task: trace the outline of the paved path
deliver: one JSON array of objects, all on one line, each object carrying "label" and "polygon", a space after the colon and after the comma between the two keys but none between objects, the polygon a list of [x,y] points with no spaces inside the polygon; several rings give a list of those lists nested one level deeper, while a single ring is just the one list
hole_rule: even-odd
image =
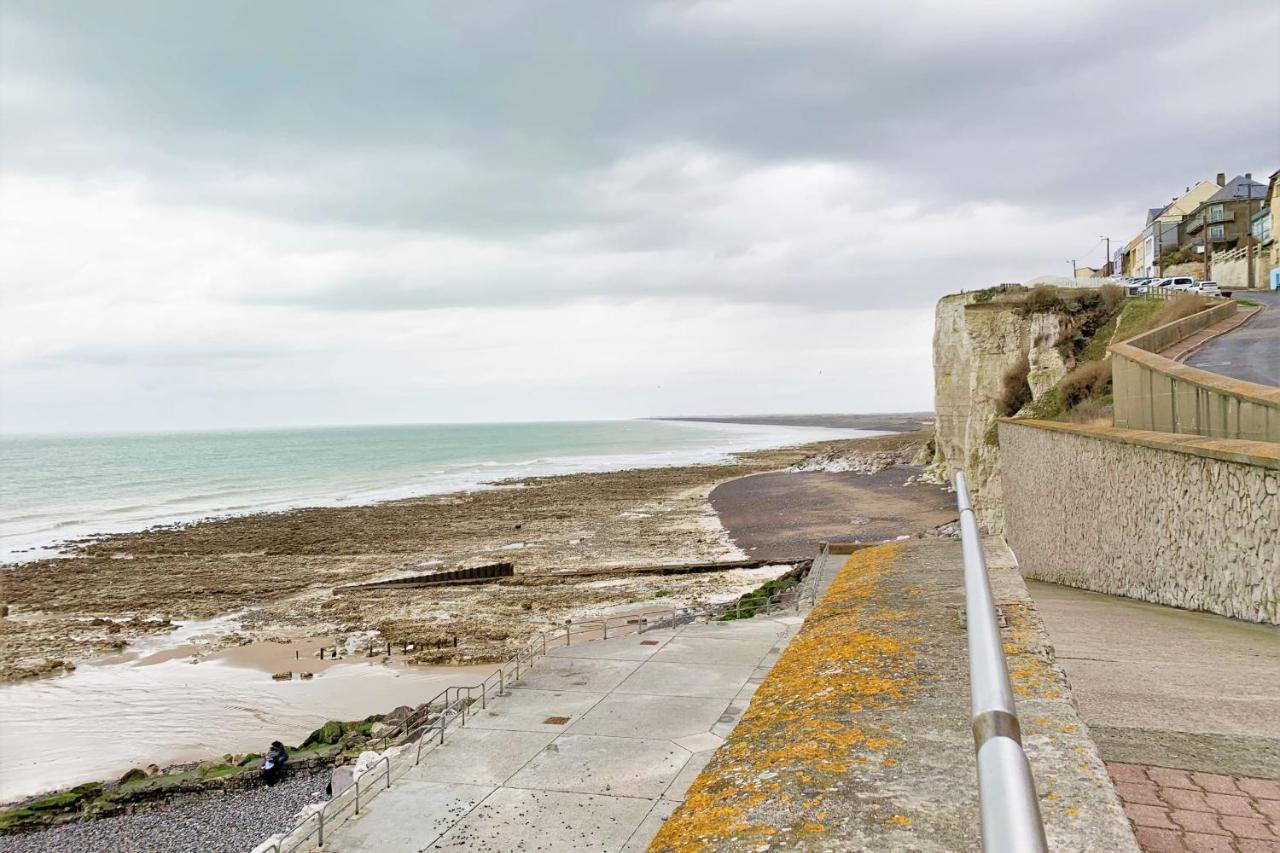
[{"label": "paved path", "polygon": [[1238,296],[1263,304],[1263,310],[1243,327],[1210,342],[1186,360],[1188,365],[1243,380],[1280,387],[1280,292],[1240,291]]},{"label": "paved path", "polygon": [[1145,850],[1264,850],[1280,853],[1280,834],[1258,836],[1260,820],[1269,834],[1280,826],[1276,802],[1244,804],[1229,797],[1280,800],[1280,762],[1280,631],[1272,627],[1031,581],[1026,584],[1043,618],[1082,715],[1110,769]]},{"label": "paved path", "polygon": [[699,624],[551,650],[503,699],[493,701],[359,816],[344,825],[325,848],[346,853],[481,849],[496,851],[642,851],[745,710],[754,691],[801,623],[797,615],[719,623]]},{"label": "paved path", "polygon": [[1108,768],[1135,828],[1137,840],[1146,853],[1280,853],[1280,781],[1214,774],[1132,764],[1110,763]]},{"label": "paved path", "polygon": [[1214,340],[1238,329],[1263,310],[1259,307],[1246,307],[1240,309],[1232,316],[1194,333],[1158,353],[1174,361],[1184,361]]}]

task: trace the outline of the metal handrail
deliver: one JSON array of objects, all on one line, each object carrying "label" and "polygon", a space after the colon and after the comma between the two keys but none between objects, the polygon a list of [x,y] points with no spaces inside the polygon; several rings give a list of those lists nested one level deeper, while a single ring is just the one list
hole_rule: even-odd
[{"label": "metal handrail", "polygon": [[806,579],[807,583],[808,598],[811,605],[816,605],[817,597],[817,589],[821,577],[820,572],[824,575],[828,568],[826,564],[830,554],[830,543],[825,541],[820,544],[819,554],[810,568],[809,575]]},{"label": "metal handrail", "polygon": [[[599,634],[599,639],[607,639],[609,620],[626,619],[620,628],[634,627],[637,634],[643,634],[649,622],[647,613],[670,614],[656,620],[655,627],[689,624],[699,618],[716,618],[734,612],[741,619],[744,596],[733,601],[700,607],[682,608],[652,608],[639,614],[600,617],[566,625],[565,634],[542,632],[479,684],[447,687],[426,703],[421,711],[410,715],[394,731],[381,738],[384,750],[395,740],[398,745],[415,743],[413,758],[402,765],[404,771],[421,763],[425,746],[431,740],[427,753],[444,744],[447,727],[454,722],[465,726],[468,707],[478,701],[485,708],[491,691],[490,681],[496,678],[498,690],[493,695],[505,695],[505,686],[519,678],[521,659],[526,660],[526,669],[532,667],[535,656],[547,654],[547,639],[563,640],[566,647],[570,645],[574,627],[580,627],[578,634]],[[353,805],[358,815],[360,802],[360,782],[368,783],[375,780],[373,773],[378,764],[385,762],[385,786],[367,792],[366,801],[392,785],[394,768],[390,756],[383,755],[349,787],[282,832],[282,838],[264,849],[278,853],[295,851],[315,835],[320,846],[324,844],[327,819],[340,815]],[[752,612],[766,615],[782,609],[782,602],[787,599],[798,609],[801,598],[800,587],[793,587],[768,597]],[[313,821],[316,826],[299,838],[290,838]],[[431,711],[439,700],[441,709],[432,718]],[[505,674],[513,669],[513,678]],[[353,798],[343,802],[350,792]],[[480,691],[477,701],[473,691]]]},{"label": "metal handrail", "polygon": [[963,472],[956,472],[955,481],[963,551],[966,623],[969,662],[972,726],[976,752],[983,851],[987,853],[1048,853],[1034,780],[1022,743],[999,627],[998,616],[991,589],[979,531]]}]

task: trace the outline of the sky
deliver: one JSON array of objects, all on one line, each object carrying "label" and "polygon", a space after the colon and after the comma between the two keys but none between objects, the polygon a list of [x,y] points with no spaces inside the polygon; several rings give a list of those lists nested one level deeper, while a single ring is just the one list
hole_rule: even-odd
[{"label": "sky", "polygon": [[932,0],[707,0],[679,2],[256,2],[4,0],[0,8],[0,431],[55,431],[612,418],[681,414],[920,411],[932,408],[932,308],[940,295],[1103,263],[1103,234],[1122,244],[1142,226],[1146,211],[1215,173],[1266,175],[1280,166],[1280,5],[1271,0],[1007,2]]}]

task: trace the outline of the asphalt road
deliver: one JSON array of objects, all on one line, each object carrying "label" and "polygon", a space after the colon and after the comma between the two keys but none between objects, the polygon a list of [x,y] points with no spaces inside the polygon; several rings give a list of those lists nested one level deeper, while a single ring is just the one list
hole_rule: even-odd
[{"label": "asphalt road", "polygon": [[1236,295],[1263,304],[1263,311],[1254,317],[1241,328],[1215,339],[1191,355],[1186,361],[1188,365],[1243,380],[1280,387],[1280,292],[1252,292],[1241,292]]}]

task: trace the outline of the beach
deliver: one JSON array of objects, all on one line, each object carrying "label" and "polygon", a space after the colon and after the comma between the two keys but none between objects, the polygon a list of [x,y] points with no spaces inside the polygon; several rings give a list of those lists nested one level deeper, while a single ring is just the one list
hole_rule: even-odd
[{"label": "beach", "polygon": [[[744,477],[843,458],[910,461],[927,438],[920,432],[743,453],[721,462],[511,480],[477,490],[351,506],[321,507],[230,517],[76,543],[63,557],[29,562],[5,569],[4,679],[18,684],[4,689],[12,737],[25,741],[54,739],[56,756],[6,742],[7,798],[124,771],[136,763],[202,759],[256,746],[264,731],[299,737],[328,718],[354,718],[385,710],[506,656],[521,640],[542,629],[603,613],[731,599],[785,572],[794,561],[812,557],[813,543],[797,538],[794,547],[753,552],[751,543],[736,544],[709,499],[716,487]],[[384,588],[334,594],[335,587],[439,569],[490,564],[512,561],[515,576],[494,583],[411,589]],[[657,564],[713,563],[767,557],[765,566],[683,574],[636,573],[629,569]],[[344,650],[340,664],[317,659],[320,647]]]},{"label": "beach", "polygon": [[[224,645],[279,636],[339,636],[371,631],[396,644],[460,639],[455,660],[493,660],[538,625],[653,598],[661,590],[678,600],[691,600],[751,582],[752,577],[708,575],[640,578],[633,584],[557,581],[557,570],[738,559],[747,556],[730,542],[706,499],[714,486],[732,478],[783,468],[844,445],[838,442],[742,454],[725,463],[640,469],[505,481],[497,488],[342,507],[318,507],[217,519],[183,526],[120,534],[72,545],[63,557],[18,564],[3,572],[8,616],[0,621],[6,652],[0,674],[5,681],[64,671],[68,664],[126,652],[133,643],[171,634],[177,622],[235,617],[212,632]],[[332,587],[420,570],[485,564],[512,561],[517,573],[512,583],[431,590],[369,592],[358,595],[334,595]]]}]

